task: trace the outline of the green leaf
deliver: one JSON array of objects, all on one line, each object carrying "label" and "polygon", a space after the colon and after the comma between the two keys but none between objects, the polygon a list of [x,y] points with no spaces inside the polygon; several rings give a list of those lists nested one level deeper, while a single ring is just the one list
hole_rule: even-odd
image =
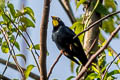
[{"label": "green leaf", "polygon": [[9,23],[9,19],[5,16],[7,15],[2,14],[2,17],[5,23],[7,24],[8,21]]},{"label": "green leaf", "polygon": [[20,46],[18,42],[15,42],[14,44],[16,48],[20,51]]},{"label": "green leaf", "polygon": [[77,66],[76,71],[77,76],[79,74],[79,70],[81,67],[82,66]]},{"label": "green leaf", "polygon": [[115,3],[114,0],[105,0],[104,3],[105,7],[109,10],[110,9],[112,9],[112,12],[115,12],[117,8]]},{"label": "green leaf", "polygon": [[47,50],[47,56],[49,56],[49,52]]},{"label": "green leaf", "polygon": [[29,48],[30,52],[32,49],[32,43]]},{"label": "green leaf", "polygon": [[2,44],[1,49],[3,53],[8,53],[9,51],[9,49],[6,41],[5,40]]},{"label": "green leaf", "polygon": [[71,76],[69,77],[65,80],[70,80],[74,78],[75,78],[75,76]]},{"label": "green leaf", "polygon": [[[83,31],[83,24],[80,23],[82,22],[75,22],[70,28],[75,31],[75,34],[77,34]],[[80,40],[80,42],[83,42],[83,38],[84,34],[83,34],[78,37]]]},{"label": "green leaf", "polygon": [[24,12],[28,14],[35,23],[35,19],[33,10],[29,7],[25,7],[24,10]]},{"label": "green leaf", "polygon": [[22,32],[26,31],[26,27],[24,27],[20,25],[18,27]]},{"label": "green leaf", "polygon": [[113,19],[109,19],[105,21],[104,20],[102,27],[102,28],[105,32],[110,34],[111,33],[115,30],[114,24],[114,20]]},{"label": "green leaf", "polygon": [[101,72],[102,73],[106,70],[107,66],[111,63],[106,64],[102,69]]},{"label": "green leaf", "polygon": [[14,56],[18,56],[22,58],[23,58],[23,59],[25,62],[26,64],[26,57],[22,54],[17,54]]},{"label": "green leaf", "polygon": [[77,2],[76,10],[77,9],[78,9],[80,5],[84,3],[86,0],[79,0],[79,2]]},{"label": "green leaf", "polygon": [[9,3],[8,4],[8,8],[9,8],[11,13],[13,17],[14,19],[15,17],[15,10],[13,4]]},{"label": "green leaf", "polygon": [[117,59],[117,64],[120,64],[120,58],[118,61]]},{"label": "green leaf", "polygon": [[101,14],[105,15],[109,14],[109,12],[107,8],[103,5],[100,3],[99,4],[96,9],[96,13],[97,12]]},{"label": "green leaf", "polygon": [[40,44],[35,44],[37,45],[34,45],[33,49],[40,50]]},{"label": "green leaf", "polygon": [[114,70],[110,72],[109,72],[107,76],[108,77],[116,74],[120,74],[120,70]]},{"label": "green leaf", "polygon": [[89,74],[85,80],[93,80],[97,78],[101,78],[100,77],[99,75],[95,73],[90,73],[92,74]]},{"label": "green leaf", "polygon": [[106,55],[105,54],[101,54],[101,55],[98,59],[98,64],[99,66],[103,65],[104,60],[105,62],[105,57]]},{"label": "green leaf", "polygon": [[99,38],[103,43],[105,40],[105,39],[101,32],[100,31]]},{"label": "green leaf", "polygon": [[5,6],[5,0],[0,0],[0,8],[4,8]]},{"label": "green leaf", "polygon": [[12,35],[10,37],[10,42],[14,44],[16,48],[20,51],[20,47],[18,42],[15,42],[15,37],[16,36]]},{"label": "green leaf", "polygon": [[72,74],[74,71],[74,65],[75,65],[73,61],[70,61],[70,66]]},{"label": "green leaf", "polygon": [[2,44],[2,40],[4,39],[0,37],[0,47]]},{"label": "green leaf", "polygon": [[28,65],[26,70],[24,72],[26,80],[28,78],[31,71],[35,66],[33,65]]},{"label": "green leaf", "polygon": [[106,40],[105,40],[102,44],[103,47],[106,43],[108,41]]},{"label": "green leaf", "polygon": [[98,69],[96,69],[93,65],[92,68],[95,72],[100,73]]},{"label": "green leaf", "polygon": [[34,29],[35,26],[33,22],[29,19],[27,17],[24,17],[20,18],[20,21],[24,23],[24,26],[29,27],[33,27]]},{"label": "green leaf", "polygon": [[16,18],[24,15],[21,11],[17,10],[16,11],[16,15],[15,13]]},{"label": "green leaf", "polygon": [[115,78],[111,76],[110,76],[106,79],[109,80],[115,80]]},{"label": "green leaf", "polygon": [[113,56],[112,52],[108,50],[108,54],[109,56]]}]

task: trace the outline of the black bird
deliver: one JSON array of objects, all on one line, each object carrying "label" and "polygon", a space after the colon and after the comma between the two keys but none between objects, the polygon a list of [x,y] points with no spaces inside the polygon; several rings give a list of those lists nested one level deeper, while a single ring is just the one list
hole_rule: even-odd
[{"label": "black bird", "polygon": [[52,39],[55,43],[58,48],[61,52],[62,53],[67,57],[79,65],[79,63],[77,59],[76,61],[76,58],[79,59],[84,66],[88,60],[86,55],[85,54],[85,53],[81,44],[78,38],[78,37],[74,39],[73,38],[76,34],[69,28],[66,26],[65,25],[61,19],[59,17],[51,16],[52,18],[53,30],[52,35]]}]

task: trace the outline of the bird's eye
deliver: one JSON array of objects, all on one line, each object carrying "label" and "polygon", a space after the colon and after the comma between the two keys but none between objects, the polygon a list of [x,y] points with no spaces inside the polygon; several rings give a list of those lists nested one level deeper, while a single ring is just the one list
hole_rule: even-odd
[{"label": "bird's eye", "polygon": [[59,18],[56,20],[61,21],[61,19]]}]

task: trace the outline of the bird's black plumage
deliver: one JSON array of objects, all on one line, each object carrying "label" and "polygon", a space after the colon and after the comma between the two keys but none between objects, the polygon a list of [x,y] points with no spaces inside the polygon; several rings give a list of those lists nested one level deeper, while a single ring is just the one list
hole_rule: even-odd
[{"label": "bird's black plumage", "polygon": [[53,21],[53,25],[52,40],[57,44],[55,45],[59,48],[58,49],[63,51],[65,56],[67,57],[76,63],[79,64],[79,62],[75,59],[78,58],[80,60],[83,65],[85,65],[88,60],[86,56],[82,46],[78,38],[77,38],[73,40],[73,38],[76,34],[70,29],[66,26],[64,24],[60,18],[53,16],[52,19],[53,19],[52,23]]}]

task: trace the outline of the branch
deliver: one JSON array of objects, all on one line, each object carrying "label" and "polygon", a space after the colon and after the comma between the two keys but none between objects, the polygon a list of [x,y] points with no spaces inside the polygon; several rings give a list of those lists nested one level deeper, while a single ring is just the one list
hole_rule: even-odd
[{"label": "branch", "polygon": [[[116,56],[118,55],[116,51],[110,46],[107,47],[108,49],[109,50]],[[99,39],[98,41],[102,44],[103,42]],[[119,55],[117,58],[118,58],[118,61],[120,59]]]},{"label": "branch", "polygon": [[103,47],[100,48],[95,54],[91,56],[89,60],[86,64],[82,69],[80,73],[78,75],[75,80],[79,80],[86,71],[87,69],[95,58],[103,51],[104,51],[104,50],[109,44],[113,38],[117,33],[120,29],[120,24],[111,34],[111,35],[108,40]]},{"label": "branch", "polygon": [[47,80],[47,74],[46,65],[46,61],[47,47],[46,48],[47,42],[46,43],[47,37],[47,32],[48,20],[49,16],[50,4],[50,0],[44,0],[44,5],[43,10],[41,23],[40,28],[40,55],[39,59],[40,69],[40,80]]},{"label": "branch", "polygon": [[[32,44],[33,48],[35,46],[28,32],[26,30],[25,32],[28,37],[28,38]],[[39,59],[39,54],[37,52],[35,48],[34,51],[35,49],[35,53]],[[23,25],[21,21],[22,28],[23,27],[25,29],[24,25]],[[29,44],[28,41],[27,43]]]},{"label": "branch", "polygon": [[74,39],[78,37],[80,35],[84,33],[93,27],[97,24],[106,19],[116,14],[120,13],[120,11],[116,11],[118,12],[114,12],[110,14],[109,14],[98,20],[93,23],[84,30],[72,38]]},{"label": "branch", "polygon": [[49,79],[49,78],[51,74],[53,69],[59,60],[62,55],[62,54],[61,52],[51,67],[49,72],[48,73],[47,79]]},{"label": "branch", "polygon": [[72,24],[75,22],[76,22],[76,20],[73,14],[73,12],[69,3],[69,0],[59,0],[60,3],[67,14]]},{"label": "branch", "polygon": [[12,53],[12,50],[14,53],[14,48],[13,50],[10,48],[11,44],[9,47],[10,42],[8,38],[8,36],[2,27],[2,25],[0,25],[1,26],[0,30],[2,33],[6,41],[7,45],[9,49],[10,55],[12,55],[12,57],[14,61],[16,64],[17,69],[19,70],[24,80],[25,76],[23,70],[22,71],[20,64],[19,66],[18,62],[16,58]]},{"label": "branch", "polygon": [[7,69],[8,65],[11,55],[10,53],[7,61],[6,60],[6,65],[3,71],[2,75],[2,77]]},{"label": "branch", "polygon": [[96,37],[92,44],[87,53],[87,55],[92,51],[93,47],[94,47],[97,40],[97,39]]},{"label": "branch", "polygon": [[[4,74],[7,69],[7,65],[10,59],[11,55],[10,53],[7,61],[6,64],[6,65],[2,74],[3,76]],[[17,34],[14,41],[13,40],[13,45],[11,45],[11,50],[13,50],[15,43],[19,34],[18,32]],[[14,54],[15,56],[15,53]]]},{"label": "branch", "polygon": [[3,76],[0,74],[0,80],[12,80],[8,78],[9,77]]},{"label": "branch", "polygon": [[[29,47],[30,47],[29,43],[23,34],[22,33],[14,23],[10,17],[4,12],[4,14],[10,21],[16,29],[18,31],[18,33],[20,33],[23,38]],[[39,70],[39,65],[35,57],[34,53],[33,53],[33,50],[31,50],[31,52],[37,66],[38,70],[41,71]],[[31,40],[30,40],[31,41]],[[31,42],[32,43],[32,42]]]},{"label": "branch", "polygon": [[120,54],[120,53],[118,54],[117,55],[113,60],[113,62],[112,60],[108,67],[105,71],[101,80],[103,80],[105,76],[106,73],[112,64]]},{"label": "branch", "polygon": [[[14,64],[10,62],[7,63],[7,64],[9,67],[14,69],[18,71],[18,70],[15,64]],[[30,75],[30,77],[34,79],[39,80],[39,76],[31,72]],[[4,65],[6,65],[6,63],[7,61],[3,59],[0,58],[0,63]],[[22,68],[24,72],[26,69]]]}]

